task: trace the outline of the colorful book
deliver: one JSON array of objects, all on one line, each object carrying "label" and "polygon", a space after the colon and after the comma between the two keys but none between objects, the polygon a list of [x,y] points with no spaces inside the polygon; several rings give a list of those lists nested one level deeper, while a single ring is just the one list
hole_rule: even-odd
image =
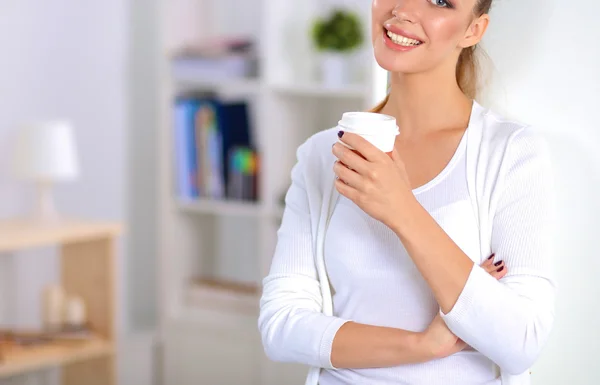
[{"label": "colorful book", "polygon": [[201,196],[217,199],[225,198],[225,181],[223,177],[223,165],[222,161],[223,141],[218,112],[218,104],[212,100],[202,100],[196,113],[195,126],[198,170],[198,179],[200,183]]},{"label": "colorful book", "polygon": [[197,166],[198,168],[196,152],[194,126],[195,115],[198,108],[198,101],[193,99],[180,98],[175,101],[175,157],[176,169],[177,191],[178,196],[183,199],[191,199],[199,197],[197,174],[198,176]]},{"label": "colorful book", "polygon": [[251,139],[251,128],[247,104],[243,102],[224,102],[214,97],[205,95],[182,95],[175,101],[175,158],[177,195],[181,198],[188,199],[203,197],[214,199],[228,199],[257,200],[258,155],[253,147]]}]

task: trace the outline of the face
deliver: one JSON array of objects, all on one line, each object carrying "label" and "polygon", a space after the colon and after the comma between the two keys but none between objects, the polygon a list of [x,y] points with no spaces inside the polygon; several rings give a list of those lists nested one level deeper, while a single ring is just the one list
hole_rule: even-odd
[{"label": "face", "polygon": [[473,12],[478,0],[372,0],[372,30],[374,54],[379,65],[390,72],[411,73],[425,72],[444,64],[455,65],[462,49],[477,44],[481,39],[488,23],[488,15],[478,16]]}]

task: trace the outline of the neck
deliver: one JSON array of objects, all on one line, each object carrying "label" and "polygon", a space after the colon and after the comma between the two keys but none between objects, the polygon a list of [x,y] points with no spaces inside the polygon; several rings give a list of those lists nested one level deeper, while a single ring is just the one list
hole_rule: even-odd
[{"label": "neck", "polygon": [[411,74],[397,73],[391,73],[391,87],[389,99],[381,112],[395,117],[401,130],[401,134],[405,137],[425,134],[435,131],[454,128],[467,127],[473,102],[460,90],[454,75],[448,76],[449,71],[438,71]]}]

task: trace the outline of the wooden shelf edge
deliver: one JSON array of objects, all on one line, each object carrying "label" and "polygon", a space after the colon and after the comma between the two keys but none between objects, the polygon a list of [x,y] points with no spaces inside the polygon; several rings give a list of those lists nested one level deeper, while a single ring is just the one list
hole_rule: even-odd
[{"label": "wooden shelf edge", "polygon": [[56,223],[42,224],[32,221],[21,219],[0,221],[0,253],[16,251],[23,249],[86,241],[108,237],[112,237],[120,235],[123,231],[123,224],[116,222],[90,221],[85,220],[69,219],[62,220]]},{"label": "wooden shelf edge", "polygon": [[0,378],[4,378],[42,369],[78,362],[100,357],[111,355],[115,353],[115,347],[111,342],[98,339],[93,339],[89,341],[74,341],[48,344],[40,347],[22,348],[17,353],[7,352],[0,362]]}]

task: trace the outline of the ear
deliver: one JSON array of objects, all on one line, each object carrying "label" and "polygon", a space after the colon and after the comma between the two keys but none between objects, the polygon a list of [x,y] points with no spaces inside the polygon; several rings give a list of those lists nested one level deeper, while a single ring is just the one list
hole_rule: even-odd
[{"label": "ear", "polygon": [[460,48],[465,48],[473,46],[479,43],[482,39],[488,27],[490,19],[488,14],[483,14],[473,20],[466,31],[464,36],[460,44]]}]

